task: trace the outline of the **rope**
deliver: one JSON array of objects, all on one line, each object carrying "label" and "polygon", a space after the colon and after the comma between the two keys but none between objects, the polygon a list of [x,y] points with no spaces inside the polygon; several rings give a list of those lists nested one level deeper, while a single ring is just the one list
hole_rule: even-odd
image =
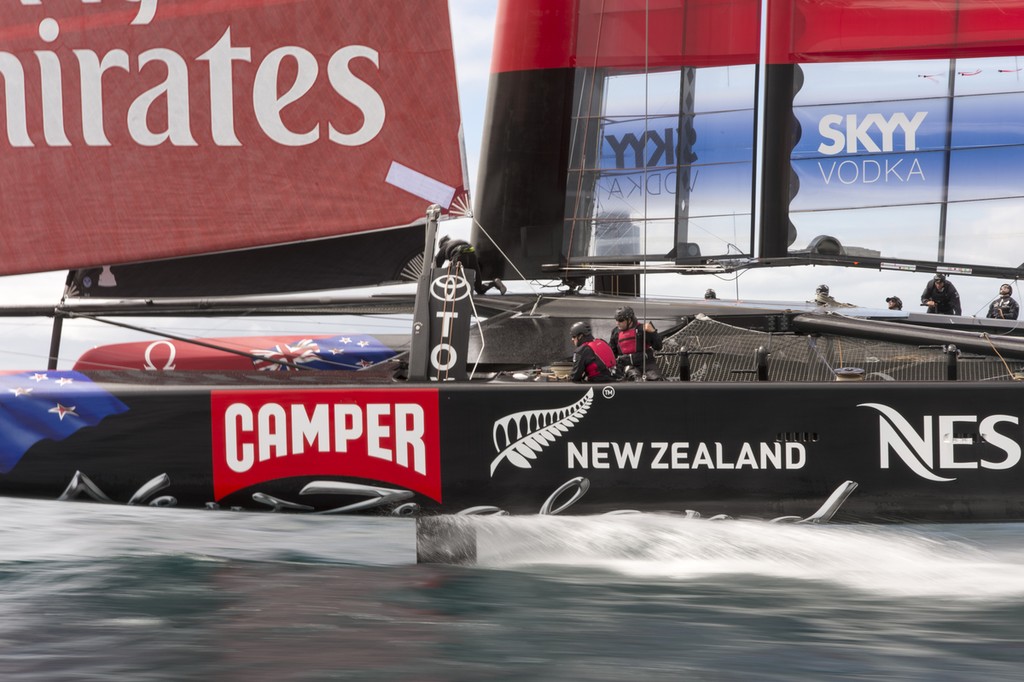
[{"label": "rope", "polygon": [[1007,362],[999,352],[995,345],[992,341],[989,334],[987,332],[981,334],[981,337],[988,341],[993,351],[1002,363],[1009,377],[1013,380],[1019,380],[1011,370]]}]

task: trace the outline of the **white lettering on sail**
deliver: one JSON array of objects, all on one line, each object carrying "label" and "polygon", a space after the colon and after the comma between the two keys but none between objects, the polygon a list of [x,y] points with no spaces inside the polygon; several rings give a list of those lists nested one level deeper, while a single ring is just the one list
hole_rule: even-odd
[{"label": "white lettering on sail", "polygon": [[[127,118],[129,132],[133,140],[141,146],[150,147],[159,145],[168,140],[175,146],[197,146],[190,130],[189,109],[188,68],[183,58],[173,51],[166,49],[154,49],[143,52],[138,59],[139,70],[154,61],[160,61],[166,69],[167,76],[164,82],[139,95],[129,107]],[[160,132],[149,131],[148,122],[149,109],[160,99],[166,99],[167,119],[167,130]]]},{"label": "white lettering on sail", "polygon": [[[287,128],[281,118],[281,113],[285,107],[299,100],[312,88],[318,73],[318,65],[315,57],[306,50],[292,46],[275,49],[259,65],[253,88],[253,108],[260,125],[270,138],[282,145],[291,146],[301,146],[313,143],[319,138],[319,122],[306,132],[293,132]],[[281,66],[287,57],[294,60],[297,66],[297,70],[294,81],[288,90],[283,95],[278,96],[278,82]]]},{"label": "white lettering on sail", "polygon": [[232,47],[231,42],[231,31],[230,26],[215,45],[196,59],[209,62],[211,111],[211,131],[213,139],[218,146],[240,146],[241,142],[237,138],[234,128],[234,89],[232,71],[232,62],[237,61],[251,62],[251,49],[247,47]]},{"label": "white lettering on sail", "polygon": [[[191,96],[190,61],[170,48],[158,47],[141,52],[134,60],[135,74],[145,69],[166,69],[164,81],[136,95],[124,114],[131,142],[146,148],[167,144],[176,147],[197,147],[191,128]],[[323,139],[320,123],[299,131],[289,129],[281,117],[285,108],[302,100],[315,86],[320,67],[317,57],[306,48],[291,45],[271,50],[258,65],[251,93],[252,109],[259,127],[268,139],[283,146],[305,146]],[[364,45],[346,45],[334,52],[327,60],[327,77],[334,92],[362,114],[362,124],[353,131],[340,131],[331,123],[326,137],[337,145],[353,147],[369,144],[383,129],[387,111],[381,95],[369,84],[353,75],[350,65],[354,60],[365,60],[380,68],[379,51]],[[215,146],[229,147],[242,145],[235,131],[235,87],[233,63],[251,61],[251,47],[233,45],[230,25],[214,45],[194,58],[194,63],[205,62],[209,77],[211,136]],[[132,74],[132,58],[124,49],[113,49],[102,55],[90,49],[73,49],[81,84],[81,116],[68,117],[81,123],[85,146],[105,147],[111,145],[103,126],[106,114],[104,107],[103,74],[116,68]],[[65,123],[64,79],[59,52],[39,49],[34,52],[37,62],[42,100],[41,123],[45,147],[72,147]],[[26,103],[26,70],[16,55],[0,51],[0,69],[6,108],[5,114],[6,136],[11,147],[34,147]],[[44,42],[54,42],[60,30],[53,18],[41,21],[38,34]],[[286,92],[278,94],[278,80],[285,62],[295,62],[294,77]],[[166,112],[166,130],[150,130],[150,112],[156,104]],[[139,9],[138,23],[149,23],[144,14],[155,10],[155,2]]]},{"label": "white lettering on sail", "polygon": [[360,109],[364,117],[364,125],[353,133],[341,133],[329,123],[329,137],[332,141],[344,146],[358,146],[368,143],[383,129],[386,113],[384,103],[379,94],[370,86],[353,75],[348,65],[356,58],[366,59],[379,68],[379,58],[377,52],[365,46],[348,46],[337,51],[330,59],[328,65],[328,75],[331,85],[340,96]]}]

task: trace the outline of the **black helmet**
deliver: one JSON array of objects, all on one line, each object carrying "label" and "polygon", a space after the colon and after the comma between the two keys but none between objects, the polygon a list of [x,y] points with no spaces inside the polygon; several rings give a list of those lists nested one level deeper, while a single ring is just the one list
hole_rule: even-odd
[{"label": "black helmet", "polygon": [[622,306],[617,309],[614,316],[615,322],[620,322],[626,320],[636,321],[636,317],[633,309],[629,306]]},{"label": "black helmet", "polygon": [[707,289],[704,295],[705,300],[706,299],[715,299],[717,298],[716,293],[714,289],[708,288],[710,289]]},{"label": "black helmet", "polygon": [[937,273],[934,277],[934,281],[939,281],[944,282],[946,279],[946,275],[942,273]]},{"label": "black helmet", "polygon": [[829,287],[825,284],[820,284],[816,289],[816,294],[823,295],[829,295]]},{"label": "black helmet", "polygon": [[1002,289],[1005,287],[1007,290],[1007,296],[1012,295],[1013,291],[1011,285],[1007,283],[1003,283],[1000,287],[1000,294],[1002,294]]},{"label": "black helmet", "polygon": [[570,337],[575,338],[579,336],[591,336],[592,334],[591,326],[588,323],[581,321],[574,323],[570,330]]}]

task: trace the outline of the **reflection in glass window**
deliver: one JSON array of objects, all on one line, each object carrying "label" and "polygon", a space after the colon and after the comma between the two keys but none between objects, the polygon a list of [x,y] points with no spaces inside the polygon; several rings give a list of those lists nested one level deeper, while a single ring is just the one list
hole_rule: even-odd
[{"label": "reflection in glass window", "polygon": [[952,131],[952,148],[1015,145],[1024,144],[1024,128],[1022,124],[1024,108],[1024,90],[1023,92],[969,96],[958,96],[954,102],[953,118],[956,123]]},{"label": "reflection in glass window", "polygon": [[[791,252],[804,252],[828,238],[837,241],[848,255],[855,257],[885,257],[897,259],[932,261],[936,259],[940,205],[922,205],[793,213],[792,220],[796,228],[797,238],[790,248]],[[880,247],[884,245],[884,254]]]},{"label": "reflection in glass window", "polygon": [[957,97],[975,94],[1006,93],[1011,92],[1024,92],[1024,57],[1015,56],[980,58],[962,58],[955,61],[955,90]]},{"label": "reflection in glass window", "polygon": [[674,117],[678,114],[680,81],[678,71],[648,73],[645,78],[643,74],[613,75],[607,77],[605,83],[605,98],[602,115],[609,117],[638,117],[668,115]]},{"label": "reflection in glass window", "polygon": [[970,201],[985,199],[1019,197],[1024,196],[1024,146],[1018,145],[1009,147],[986,147],[975,149],[955,151],[951,153],[949,197],[950,202]]},{"label": "reflection in glass window", "polygon": [[1024,198],[1008,199],[950,204],[948,208],[946,238],[946,253],[955,255],[955,260],[966,263],[980,263],[988,265],[1017,268],[1024,266],[1024,245],[1019,238],[1020,229],[1024,221]]},{"label": "reflection in glass window", "polygon": [[913,61],[827,63],[802,64],[803,83],[794,99],[794,106],[798,107],[838,103],[842,104],[903,101],[947,96],[950,60],[921,60]]},{"label": "reflection in glass window", "polygon": [[699,251],[703,257],[752,253],[751,218],[754,145],[754,66],[697,69],[687,68],[648,74],[579,70],[568,183],[566,242],[571,245],[570,255],[634,259],[645,253],[654,258],[672,259],[675,253]]}]

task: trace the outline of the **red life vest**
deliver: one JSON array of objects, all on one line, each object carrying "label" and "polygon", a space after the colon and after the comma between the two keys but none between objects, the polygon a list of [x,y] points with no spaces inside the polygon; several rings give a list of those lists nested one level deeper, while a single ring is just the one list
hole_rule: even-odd
[{"label": "red life vest", "polygon": [[[639,330],[639,326],[635,326],[629,329],[618,331],[617,343],[620,354],[631,354],[638,351],[638,344],[637,342]],[[645,346],[650,347],[649,343]]]},{"label": "red life vest", "polygon": [[[605,365],[605,373],[607,373],[608,369],[615,366],[615,358],[612,349],[606,342],[601,339],[595,339],[580,345],[588,346]],[[591,362],[584,368],[589,379],[602,374],[602,370],[596,362]]]}]

